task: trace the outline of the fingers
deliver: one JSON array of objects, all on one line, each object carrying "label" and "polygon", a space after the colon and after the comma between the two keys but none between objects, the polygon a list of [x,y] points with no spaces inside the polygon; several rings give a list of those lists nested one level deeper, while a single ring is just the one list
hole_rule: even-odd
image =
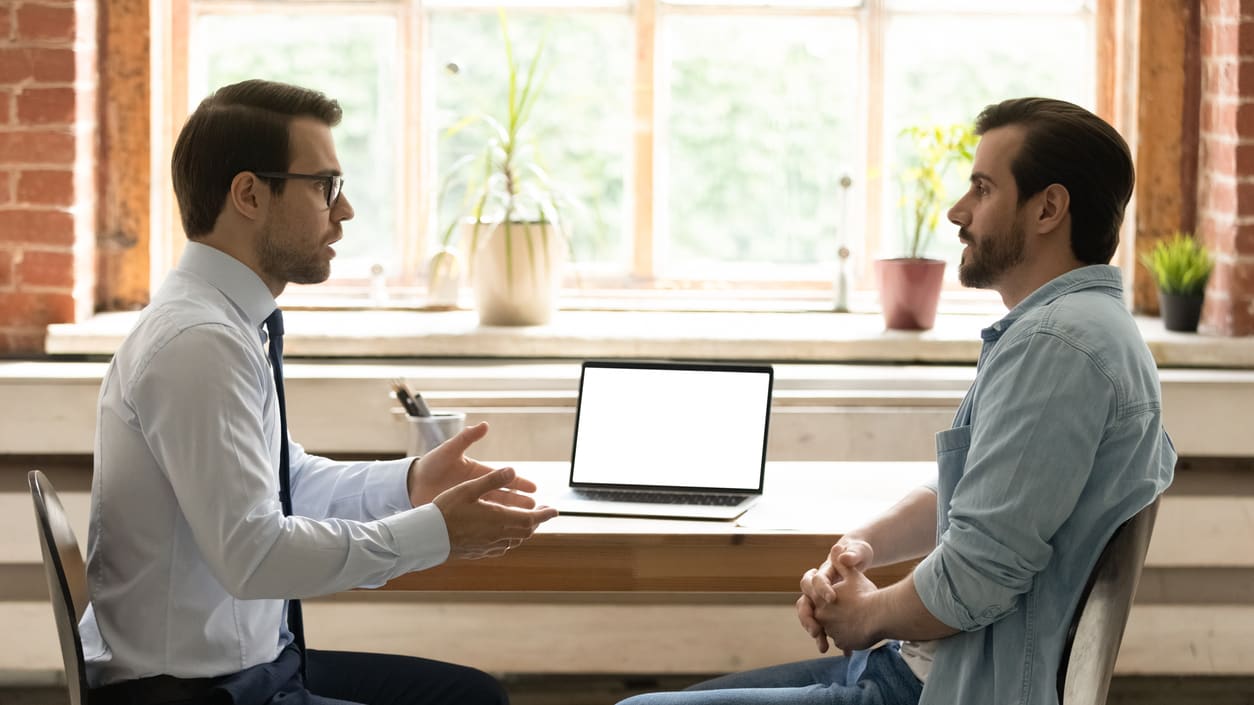
[{"label": "fingers", "polygon": [[530,509],[535,508],[536,503],[533,497],[508,490],[493,490],[482,496],[484,500],[507,506],[511,506],[526,509]]},{"label": "fingers", "polygon": [[471,445],[480,440],[488,433],[488,425],[485,421],[479,423],[465,428],[451,438],[446,440],[441,447],[448,449],[448,451],[457,454],[464,454]]},{"label": "fingers", "polygon": [[817,649],[821,653],[826,653],[828,646],[828,639],[824,628],[814,616],[814,604],[804,595],[797,600],[797,609],[800,622],[809,635],[815,640]]},{"label": "fingers", "polygon": [[842,560],[837,560],[833,565],[838,575],[841,582],[850,581],[850,584],[856,584],[868,580],[857,565],[851,565]]},{"label": "fingers", "polygon": [[801,581],[801,589],[804,595],[817,604],[835,601],[835,593],[831,580],[827,577],[827,573],[830,569],[826,561],[819,569],[811,569],[804,574]]},{"label": "fingers", "polygon": [[513,468],[505,467],[491,472],[460,484],[452,489],[465,500],[471,500],[479,498],[494,491],[500,490],[514,481],[516,476]]}]

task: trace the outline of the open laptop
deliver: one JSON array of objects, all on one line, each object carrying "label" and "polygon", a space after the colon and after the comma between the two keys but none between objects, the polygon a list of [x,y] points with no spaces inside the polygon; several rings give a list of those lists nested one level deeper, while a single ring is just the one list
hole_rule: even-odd
[{"label": "open laptop", "polygon": [[733,365],[665,362],[586,361],[582,369],[568,491],[547,501],[563,513],[714,519],[735,519],[762,494],[774,369],[768,365]]}]

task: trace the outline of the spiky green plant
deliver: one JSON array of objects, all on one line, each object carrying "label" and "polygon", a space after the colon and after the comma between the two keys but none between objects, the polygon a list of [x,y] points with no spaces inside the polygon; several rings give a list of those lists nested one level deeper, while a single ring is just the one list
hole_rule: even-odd
[{"label": "spiky green plant", "polygon": [[1201,295],[1214,265],[1203,244],[1189,233],[1175,232],[1168,238],[1158,241],[1149,251],[1142,254],[1140,260],[1152,276],[1157,286],[1162,292],[1170,294]]},{"label": "spiky green plant", "polygon": [[945,176],[951,168],[971,162],[978,139],[969,123],[946,125],[915,125],[903,129],[900,135],[908,139],[913,150],[909,164],[901,173],[902,203],[907,209],[907,257],[920,258],[925,254],[939,221],[942,209],[946,204]]},{"label": "spiky green plant", "polygon": [[546,271],[553,266],[549,259],[549,228],[537,228],[541,242],[536,243],[531,228],[516,228],[519,223],[550,224],[570,247],[562,211],[574,203],[563,189],[556,185],[539,161],[535,144],[529,134],[529,120],[546,78],[538,74],[547,43],[547,33],[541,39],[533,55],[523,64],[515,59],[505,11],[498,10],[506,62],[507,98],[504,114],[500,118],[481,113],[468,116],[449,127],[444,136],[450,137],[475,124],[486,127],[484,143],[479,153],[464,155],[453,164],[441,189],[442,194],[448,191],[452,180],[463,177],[465,185],[460,215],[449,223],[443,233],[442,245],[449,246],[462,219],[472,220],[469,246],[471,267],[485,229],[501,227],[506,257],[506,273],[509,286],[513,286],[513,251],[519,238],[523,238],[533,272],[542,264]]}]

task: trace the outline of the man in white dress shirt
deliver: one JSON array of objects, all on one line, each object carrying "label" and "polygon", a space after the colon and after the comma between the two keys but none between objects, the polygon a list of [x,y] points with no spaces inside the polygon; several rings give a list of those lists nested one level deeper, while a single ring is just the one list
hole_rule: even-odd
[{"label": "man in white dress shirt", "polygon": [[188,241],[185,252],[115,355],[104,378],[99,403],[88,551],[89,606],[81,625],[93,704],[230,703],[241,705],[360,702],[371,705],[508,702],[502,686],[481,671],[419,658],[304,650],[298,599],[371,585],[452,559],[496,556],[531,536],[537,525],[557,515],[525,494],[536,487],[507,468],[494,470],[463,455],[488,430],[485,424],[470,427],[421,459],[344,463],[309,455],[287,436],[281,384],[281,347],[268,357],[271,336],[281,346],[282,326],[275,300],[288,283],[324,282],[344,221],[353,217],[330,132],[342,117],[339,104],[312,90],[263,81],[248,81],[221,89],[201,103],[180,132],[173,156],[173,180]]}]

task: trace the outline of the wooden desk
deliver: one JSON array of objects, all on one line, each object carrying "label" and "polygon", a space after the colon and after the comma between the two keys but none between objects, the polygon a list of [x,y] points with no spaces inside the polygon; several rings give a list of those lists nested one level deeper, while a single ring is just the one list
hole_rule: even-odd
[{"label": "wooden desk", "polygon": [[[890,507],[910,490],[935,476],[935,463],[838,462],[781,462],[768,464],[765,496],[736,522],[573,516],[561,516],[543,525],[531,540],[500,558],[477,561],[457,561],[394,579],[384,589],[417,591],[694,592],[723,593],[798,592],[801,574],[822,562],[837,537]],[[515,463],[518,472],[539,485],[538,499],[566,486],[568,463]],[[875,568],[868,576],[884,586],[909,574],[910,563]]]}]

